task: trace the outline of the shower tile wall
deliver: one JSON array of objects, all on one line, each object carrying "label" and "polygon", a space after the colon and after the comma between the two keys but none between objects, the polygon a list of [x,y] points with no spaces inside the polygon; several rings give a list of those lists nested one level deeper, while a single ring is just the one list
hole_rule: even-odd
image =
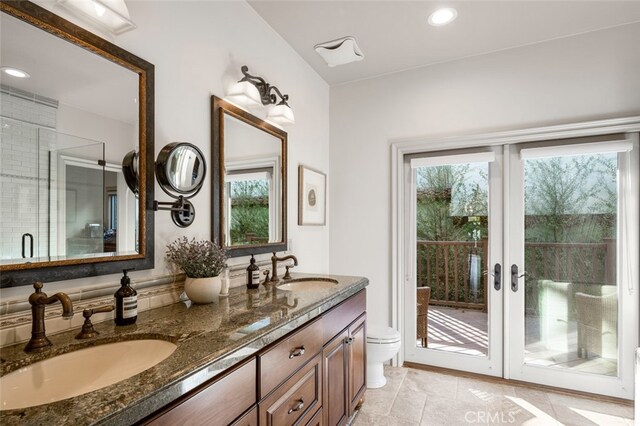
[{"label": "shower tile wall", "polygon": [[[22,234],[31,233],[35,238],[34,256],[47,256],[49,214],[48,195],[49,159],[48,152],[55,143],[55,132],[39,132],[38,125],[56,129],[57,109],[54,105],[55,101],[48,100],[44,102],[36,101],[38,97],[33,95],[29,98],[22,93],[14,94],[4,85],[0,94],[0,124],[1,128],[0,147],[0,230],[0,259],[17,259],[22,257],[21,248]],[[51,240],[55,242],[56,236],[50,235]]]}]

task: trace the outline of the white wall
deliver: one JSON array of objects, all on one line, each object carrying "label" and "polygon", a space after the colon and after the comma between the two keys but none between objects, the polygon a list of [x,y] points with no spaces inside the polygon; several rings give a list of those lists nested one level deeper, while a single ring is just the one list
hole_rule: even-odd
[{"label": "white wall", "polygon": [[105,155],[105,162],[113,164],[120,165],[124,156],[130,151],[137,148],[138,140],[137,129],[137,124],[132,124],[89,112],[61,103],[58,108],[57,121],[57,131],[61,133],[71,135],[105,143],[106,144]]},{"label": "white wall", "polygon": [[472,134],[635,115],[640,114],[640,23],[432,66],[334,87],[331,91],[330,195],[331,199],[330,268],[332,273],[369,276],[368,309],[372,323],[390,324],[391,301],[390,144],[397,139]]},{"label": "white wall", "polygon": [[[329,169],[329,87],[262,18],[245,2],[198,1],[128,1],[129,12],[138,29],[109,40],[155,65],[155,147],[156,155],[164,145],[173,141],[188,141],[200,147],[211,166],[211,148],[210,95],[224,96],[226,85],[241,78],[240,67],[246,64],[252,73],[258,74],[290,95],[290,104],[296,115],[296,124],[287,128],[289,140],[288,170],[289,180],[288,202],[289,218],[289,238],[293,240],[293,250],[300,262],[299,271],[327,273],[329,265],[329,227],[297,227],[297,165],[303,163],[324,171]],[[152,271],[134,271],[133,278],[170,273],[164,262],[165,246],[181,235],[205,239],[211,236],[210,182],[207,178],[204,188],[193,200],[197,215],[195,223],[190,228],[180,229],[173,224],[168,212],[156,212],[155,259],[156,268]],[[116,287],[119,282],[118,274],[47,285],[51,293],[71,286],[113,282]],[[92,31],[96,31],[63,12],[51,0],[38,3]],[[29,287],[2,290],[2,297],[21,297],[29,293]],[[169,199],[156,184],[156,198],[163,201]]]}]

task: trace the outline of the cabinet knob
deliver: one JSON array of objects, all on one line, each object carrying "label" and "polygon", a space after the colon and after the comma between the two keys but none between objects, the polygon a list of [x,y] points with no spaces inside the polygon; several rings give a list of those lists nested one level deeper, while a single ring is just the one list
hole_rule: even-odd
[{"label": "cabinet knob", "polygon": [[289,358],[290,359],[303,355],[305,352],[305,347],[303,346],[301,346],[297,348],[292,352],[290,353]]},{"label": "cabinet knob", "polygon": [[297,404],[292,408],[288,410],[288,414],[299,411],[304,408],[304,403],[303,398],[300,398]]},{"label": "cabinet knob", "polygon": [[355,339],[356,338],[350,337],[346,339],[345,342],[347,345],[351,345]]}]

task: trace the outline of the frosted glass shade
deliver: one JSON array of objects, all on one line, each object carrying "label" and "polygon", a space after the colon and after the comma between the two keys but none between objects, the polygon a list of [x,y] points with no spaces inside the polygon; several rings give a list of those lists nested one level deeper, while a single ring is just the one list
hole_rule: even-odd
[{"label": "frosted glass shade", "polygon": [[288,105],[284,104],[278,104],[271,108],[267,116],[267,119],[279,124],[291,124],[295,123],[294,115],[292,109]]},{"label": "frosted glass shade", "polygon": [[92,23],[104,28],[113,34],[117,35],[136,28],[135,22],[131,21],[127,7],[124,0],[57,0],[58,3],[80,18],[91,21]]},{"label": "frosted glass shade", "polygon": [[241,81],[232,85],[229,90],[226,97],[231,102],[243,106],[254,106],[261,105],[261,99],[259,91],[254,85],[247,81]]}]

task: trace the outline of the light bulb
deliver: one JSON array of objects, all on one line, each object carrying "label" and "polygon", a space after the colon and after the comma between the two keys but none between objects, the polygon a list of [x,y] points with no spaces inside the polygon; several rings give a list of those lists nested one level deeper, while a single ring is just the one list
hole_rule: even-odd
[{"label": "light bulb", "polygon": [[21,78],[29,78],[30,76],[28,73],[22,70],[16,68],[6,67],[2,67],[1,70],[6,74],[14,77]]},{"label": "light bulb", "polygon": [[442,8],[437,10],[430,15],[428,19],[429,24],[433,26],[441,26],[449,23],[453,21],[457,17],[457,13],[456,9],[450,8]]}]

